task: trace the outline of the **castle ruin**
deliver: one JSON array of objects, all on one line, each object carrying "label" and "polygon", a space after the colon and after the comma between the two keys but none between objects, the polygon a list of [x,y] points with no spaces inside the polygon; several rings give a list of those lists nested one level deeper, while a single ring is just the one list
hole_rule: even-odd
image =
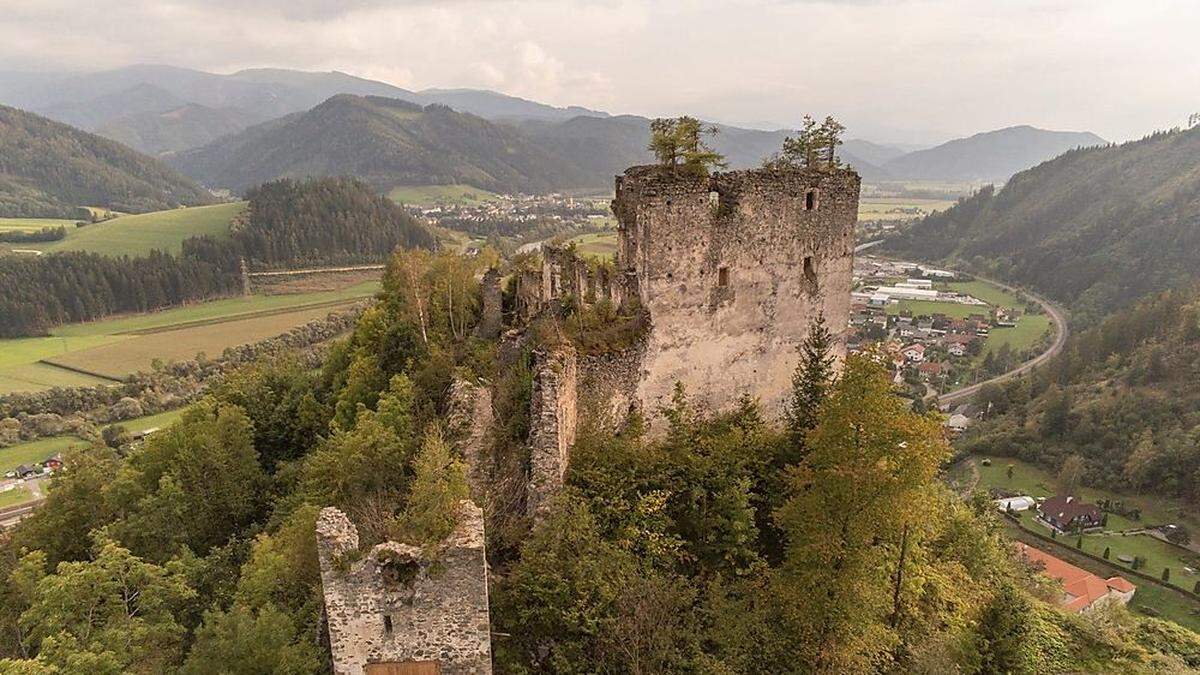
[{"label": "castle ruin", "polygon": [[317,543],[334,675],[394,675],[398,674],[487,675],[491,673],[489,612],[482,510],[467,500],[459,505],[458,526],[437,551],[431,554],[416,547],[391,541],[378,544],[362,555],[357,530],[344,513],[332,506],[321,510],[317,522]]},{"label": "castle ruin", "polygon": [[[663,426],[657,411],[669,404],[677,382],[682,384],[691,399],[717,412],[732,408],[744,393],[756,397],[773,419],[782,415],[803,340],[813,319],[822,314],[836,335],[848,320],[860,177],[850,169],[767,168],[696,176],[656,167],[633,167],[617,178],[612,208],[619,222],[619,249],[614,264],[596,264],[567,247],[545,246],[537,263],[511,271],[506,292],[498,270],[485,274],[478,337],[499,339],[502,371],[532,351],[528,455],[517,486],[529,518],[540,519],[564,480],[575,440],[582,425],[619,429],[631,412],[640,411],[653,432]],[[342,675],[397,673],[491,673],[482,509],[463,502],[458,527],[435,557],[405,544],[386,542],[361,555],[355,526],[337,509],[323,509],[317,526],[322,578],[335,673]],[[450,389],[450,426],[468,468],[472,500],[484,505],[497,468],[487,449],[496,418],[490,384],[458,381]],[[535,335],[537,323],[555,325],[578,309],[599,307],[621,315],[610,323],[629,327],[628,339],[601,348],[560,335],[548,341]]]}]

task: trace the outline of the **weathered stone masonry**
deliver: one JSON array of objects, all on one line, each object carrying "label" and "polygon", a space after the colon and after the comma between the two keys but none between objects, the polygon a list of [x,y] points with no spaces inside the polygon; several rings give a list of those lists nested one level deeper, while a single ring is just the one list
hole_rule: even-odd
[{"label": "weathered stone masonry", "polygon": [[535,353],[535,369],[530,411],[530,471],[527,495],[527,510],[531,515],[538,516],[543,514],[550,498],[561,485],[566,471],[570,448],[574,444],[578,425],[577,397],[578,375],[578,361],[575,349],[565,344],[552,349]]},{"label": "weathered stone masonry", "polygon": [[317,521],[317,542],[329,635],[335,675],[364,675],[372,664],[411,664],[415,662],[435,662],[443,675],[486,675],[491,673],[489,612],[482,511],[465,500],[459,506],[459,525],[438,552],[428,555],[419,548],[394,542],[381,542],[360,558],[358,531],[341,510],[329,507],[322,510]]},{"label": "weathered stone masonry", "polygon": [[832,329],[838,332],[848,319],[854,237],[860,182],[852,170],[749,170],[694,177],[653,167],[633,167],[618,177],[613,208],[621,225],[618,265],[649,314],[652,325],[639,379],[638,398],[649,413],[668,403],[676,382],[682,382],[690,395],[718,410],[729,408],[743,392],[759,397],[769,415],[780,414],[797,360],[796,347],[805,339],[810,321],[821,312]]}]

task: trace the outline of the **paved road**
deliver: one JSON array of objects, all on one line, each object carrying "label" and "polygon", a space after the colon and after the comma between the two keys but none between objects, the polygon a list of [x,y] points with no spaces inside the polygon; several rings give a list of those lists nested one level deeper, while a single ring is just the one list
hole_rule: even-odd
[{"label": "paved road", "polygon": [[946,393],[939,398],[939,403],[943,405],[963,403],[968,400],[985,385],[999,383],[1024,374],[1057,355],[1063,348],[1069,332],[1064,311],[1049,301],[1025,289],[1019,289],[991,279],[974,275],[977,278],[988,282],[1014,293],[1021,292],[1038,302],[1051,319],[1056,329],[1055,339],[1047,350],[1011,371],[976,384]]}]

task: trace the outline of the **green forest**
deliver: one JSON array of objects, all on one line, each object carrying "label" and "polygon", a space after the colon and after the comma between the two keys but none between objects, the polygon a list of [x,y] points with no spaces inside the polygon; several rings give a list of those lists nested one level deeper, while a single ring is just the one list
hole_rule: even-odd
[{"label": "green forest", "polygon": [[[1200,666],[1200,637],[1170,623],[1117,610],[1092,619],[1065,614],[1050,604],[1059,593],[1013,561],[993,507],[983,495],[965,502],[940,481],[941,466],[952,455],[936,416],[909,411],[874,354],[852,356],[834,377],[828,332],[817,325],[803,347],[785,425],[774,426],[750,398],[725,415],[705,411],[680,390],[663,414],[664,433],[651,437],[636,414],[619,431],[591,430],[578,441],[564,487],[541,522],[533,525],[500,484],[487,506],[495,665],[504,673],[662,672],[1019,673],[1103,670],[1162,672]],[[338,506],[357,522],[364,547],[388,538],[424,546],[452,530],[454,507],[467,493],[464,469],[446,425],[446,395],[452,378],[487,378],[497,383],[496,412],[502,423],[490,447],[497,465],[517,471],[527,463],[531,386],[528,351],[502,369],[496,343],[471,337],[481,304],[477,276],[488,260],[417,250],[397,252],[388,264],[381,298],[315,372],[286,359],[252,365],[229,376],[171,427],[135,448],[98,446],[71,452],[36,513],[6,533],[0,567],[0,669],[23,673],[218,672],[327,673],[314,524],[319,507]],[[584,310],[572,305],[534,330],[536,341],[588,340]]]},{"label": "green forest", "polygon": [[1183,497],[1194,504],[1200,501],[1200,345],[1200,291],[1194,288],[1157,294],[1107,318],[1097,326],[1071,337],[1063,353],[1031,376],[983,389],[976,398],[992,414],[961,441],[962,448],[982,453],[1015,456],[1056,471],[1070,459],[1083,467],[1082,479],[1085,484]]},{"label": "green forest", "polygon": [[0,217],[79,218],[83,216],[80,207],[97,206],[120,212],[141,213],[216,201],[204,189],[159,161],[114,142],[15,108],[0,106]]},{"label": "green forest", "polygon": [[327,178],[300,182],[282,180],[259,187],[249,193],[248,218],[236,224],[228,239],[206,236],[185,239],[179,257],[156,251],[141,257],[112,257],[80,252],[57,253],[39,256],[0,256],[0,286],[8,291],[0,297],[0,337],[18,337],[44,334],[51,327],[66,323],[87,321],[122,312],[143,312],[234,293],[240,288],[240,258],[261,266],[278,266],[382,261],[397,247],[433,247],[436,243],[430,232],[402,209],[355,179]]},{"label": "green forest", "polygon": [[1148,295],[1190,282],[1200,267],[1200,182],[1195,173],[1195,158],[1200,151],[1200,128],[1155,133],[1139,141],[1072,151],[1013,176],[1001,190],[988,187],[946,211],[930,215],[883,245],[889,251],[926,260],[939,260],[1030,287],[1069,307],[1075,325],[1093,325],[1113,311]]}]

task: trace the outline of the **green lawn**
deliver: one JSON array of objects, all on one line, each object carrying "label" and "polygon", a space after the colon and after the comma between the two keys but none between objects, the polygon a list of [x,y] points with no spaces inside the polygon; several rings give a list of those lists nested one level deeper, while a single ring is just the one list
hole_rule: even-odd
[{"label": "green lawn", "polygon": [[33,496],[28,487],[22,486],[18,486],[6,491],[0,492],[0,508],[5,508],[17,505],[32,500]]},{"label": "green lawn", "polygon": [[0,448],[0,475],[12,470],[21,464],[32,465],[76,445],[83,445],[85,442],[78,438],[70,436],[41,439],[18,444],[4,448]]},{"label": "green lawn", "polygon": [[[1080,498],[1093,502],[1099,499],[1115,499],[1140,509],[1142,516],[1140,521],[1134,522],[1113,514],[1109,516],[1108,529],[1116,531],[1141,527],[1145,524],[1159,525],[1173,523],[1184,525],[1193,533],[1200,532],[1200,516],[1183,502],[1177,499],[1149,494],[1134,495],[1084,486],[1078,490]],[[1057,491],[1057,481],[1053,473],[1033,464],[1014,458],[990,457],[992,467],[982,467],[983,456],[971,456],[962,463],[972,462],[978,467],[981,487],[1000,487],[1036,497],[1053,496]],[[1006,476],[1006,466],[1013,464],[1014,478],[1010,481]],[[965,475],[960,469],[959,473]]]},{"label": "green lawn", "polygon": [[388,193],[388,198],[398,203],[420,206],[431,206],[437,204],[470,205],[476,205],[493,200],[497,197],[495,193],[468,185],[453,184],[451,185],[401,185],[393,187]]},{"label": "green lawn", "polygon": [[1018,318],[1016,327],[1006,328],[991,327],[981,355],[999,349],[1002,345],[1007,343],[1012,350],[1018,353],[1031,347],[1048,331],[1052,329],[1051,319],[1045,315],[1024,315]]},{"label": "green lawn", "polygon": [[155,249],[178,253],[185,238],[203,235],[224,236],[228,233],[230,221],[245,208],[245,201],[207,206],[184,208],[134,215],[126,215],[80,228],[70,224],[66,238],[62,241],[28,245],[22,247],[50,252],[71,251],[87,251],[111,256],[128,255],[133,256],[144,255]]},{"label": "green lawn", "polygon": [[942,302],[923,300],[901,300],[894,304],[890,304],[884,309],[888,315],[897,315],[908,312],[915,316],[931,316],[939,312],[951,318],[965,318],[973,314],[981,314],[986,315],[991,311],[987,306],[969,305],[951,302]]},{"label": "green lawn", "polygon": [[944,284],[945,289],[970,295],[992,305],[1004,307],[1018,307],[1023,305],[1016,296],[1004,289],[987,282],[978,279],[970,282],[952,282]]},{"label": "green lawn", "polygon": [[579,255],[601,258],[612,258],[616,253],[618,244],[615,232],[599,232],[579,235],[571,239],[566,243],[575,243]]},{"label": "green lawn", "polygon": [[[0,393],[43,390],[56,386],[77,386],[101,383],[105,381],[36,362],[137,338],[129,333],[234,317],[247,317],[264,312],[296,309],[371,296],[381,287],[378,281],[369,281],[334,291],[281,295],[259,295],[211,301],[162,311],[57,327],[49,337],[0,340]],[[230,336],[234,344],[238,344],[235,336]]]},{"label": "green lawn", "polygon": [[116,423],[125,428],[128,432],[133,433],[145,432],[150,429],[162,429],[168,427],[182,417],[188,406],[162,413],[131,419]]},{"label": "green lawn", "polygon": [[[975,463],[980,477],[980,487],[995,487],[1035,497],[1052,497],[1056,491],[1055,482],[1052,476],[1039,467],[1019,460],[1002,457],[992,457],[990,466],[985,466],[980,458],[971,458],[965,461]],[[1008,477],[1007,471],[1011,464],[1013,471],[1012,479]]]},{"label": "green lawn", "polygon": [[[1164,567],[1172,568],[1170,583],[1190,591],[1200,576],[1186,574],[1183,569],[1185,564],[1200,570],[1200,554],[1189,553],[1148,535],[1090,534],[1084,536],[1084,551],[1101,557],[1106,546],[1110,548],[1110,562],[1127,568],[1117,560],[1119,555],[1142,556],[1148,561],[1142,572],[1159,578]],[[1142,510],[1141,521],[1134,521],[1109,513],[1106,530],[1112,532],[1135,529],[1150,525],[1179,523],[1193,532],[1199,532],[1200,520],[1179,501],[1159,496],[1142,496],[1121,494],[1111,491],[1087,487],[1077,490],[1081,499],[1091,502],[1104,498],[1120,500]],[[1055,476],[1040,467],[1014,458],[991,457],[991,466],[983,466],[981,457],[971,457],[963,462],[973,462],[978,470],[981,488],[996,487],[1036,497],[1049,497],[1058,493]],[[1025,512],[1021,517],[1027,527],[1045,534],[1050,532],[1033,521],[1032,512]],[[1077,537],[1060,535],[1059,541],[1074,547]],[[969,475],[969,470],[958,467],[955,473],[956,477]],[[1006,471],[1011,464],[1014,475],[1010,479]]]}]

